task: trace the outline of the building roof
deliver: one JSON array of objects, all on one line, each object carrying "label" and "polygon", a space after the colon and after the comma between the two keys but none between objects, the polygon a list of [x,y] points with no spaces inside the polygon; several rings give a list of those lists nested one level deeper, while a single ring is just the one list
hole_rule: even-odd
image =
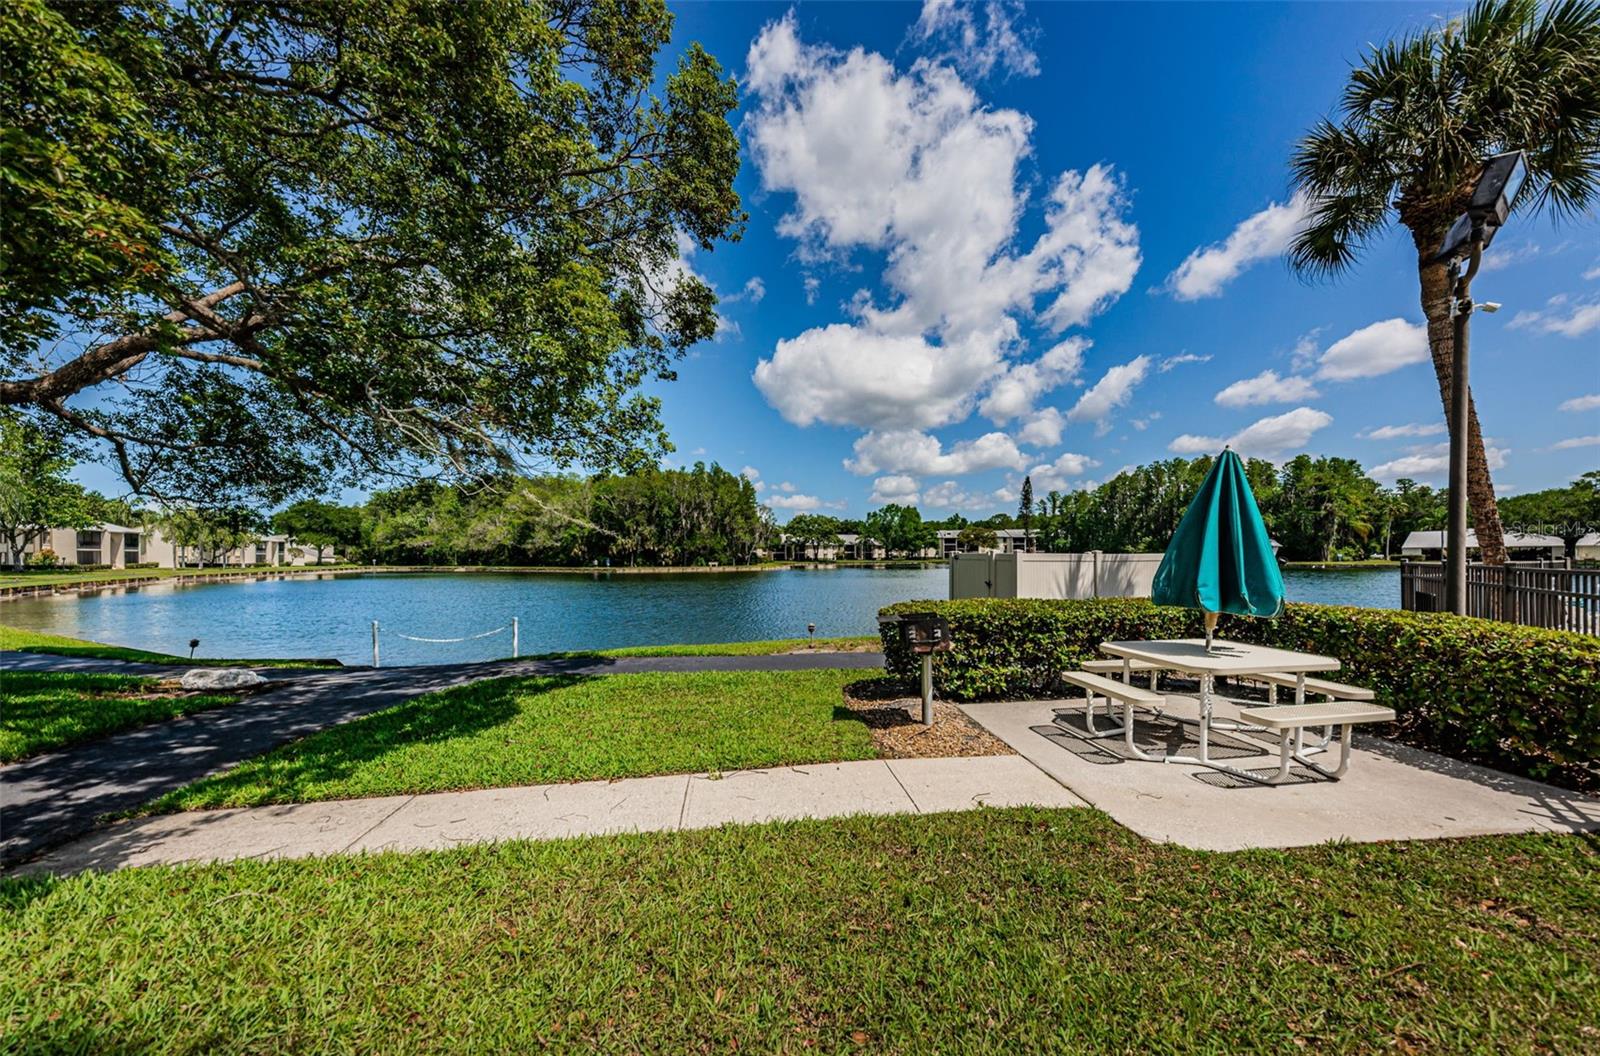
[{"label": "building roof", "polygon": [[[999,538],[1023,539],[1028,533],[1021,529],[1010,528],[1012,529],[992,529]],[[938,538],[953,538],[959,536],[961,529],[944,529],[937,532]]]},{"label": "building roof", "polygon": [[[1504,532],[1504,544],[1509,548],[1544,547],[1561,547],[1565,545],[1558,536],[1516,532]],[[1401,545],[1401,549],[1444,549],[1446,532],[1441,530],[1410,532]],[[1467,533],[1468,547],[1477,547],[1475,531],[1470,528]]]}]

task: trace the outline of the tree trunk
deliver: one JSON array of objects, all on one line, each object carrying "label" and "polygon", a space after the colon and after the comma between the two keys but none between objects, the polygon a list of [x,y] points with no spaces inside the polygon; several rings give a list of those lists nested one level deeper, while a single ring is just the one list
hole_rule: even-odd
[{"label": "tree trunk", "polygon": [[[1500,519],[1475,404],[1469,393],[1468,446],[1468,499],[1481,560],[1488,565],[1503,565],[1507,559]],[[1453,427],[1450,408],[1454,353],[1453,324],[1450,317],[1451,281],[1447,267],[1422,259],[1419,264],[1422,306],[1427,322],[1427,336],[1447,424]]]}]

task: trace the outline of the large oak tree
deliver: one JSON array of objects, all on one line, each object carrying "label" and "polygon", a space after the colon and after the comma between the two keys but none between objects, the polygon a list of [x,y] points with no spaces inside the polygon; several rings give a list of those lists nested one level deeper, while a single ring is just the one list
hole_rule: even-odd
[{"label": "large oak tree", "polygon": [[6,207],[0,274],[0,404],[61,423],[107,444],[135,492],[194,503],[270,502],[376,472],[476,473],[520,460],[624,469],[653,462],[666,447],[655,404],[637,391],[716,327],[713,291],[677,262],[679,239],[705,247],[740,234],[734,84],[699,46],[689,46],[671,72],[656,72],[673,20],[661,0],[330,0],[326,2],[84,3],[14,0],[0,8],[0,42],[5,54],[3,191]]}]

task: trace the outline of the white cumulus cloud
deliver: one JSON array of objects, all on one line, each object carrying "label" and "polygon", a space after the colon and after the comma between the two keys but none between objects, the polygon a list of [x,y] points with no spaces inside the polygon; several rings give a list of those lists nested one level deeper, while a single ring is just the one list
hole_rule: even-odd
[{"label": "white cumulus cloud", "polygon": [[1004,433],[992,432],[972,440],[959,442],[944,452],[941,440],[931,435],[913,430],[870,431],[854,442],[855,457],[844,461],[845,469],[862,476],[898,471],[921,476],[956,476],[1000,468],[1021,468],[1025,460],[1013,439]]},{"label": "white cumulus cloud", "polygon": [[940,348],[918,334],[898,335],[875,333],[842,322],[804,331],[795,338],[779,341],[771,358],[759,361],[754,372],[754,381],[772,405],[791,423],[803,426],[818,423],[921,430],[967,418],[975,400],[974,393],[1004,369],[1000,345],[981,334]]},{"label": "white cumulus cloud", "polygon": [[[1419,479],[1442,479],[1448,477],[1448,442],[1414,448],[1408,454],[1373,467],[1369,473],[1374,479],[1392,481],[1402,478]],[[1485,456],[1489,469],[1494,470],[1504,468],[1508,451],[1485,439]]]},{"label": "white cumulus cloud", "polygon": [[1226,446],[1232,448],[1240,455],[1270,457],[1304,448],[1313,435],[1334,421],[1327,412],[1307,407],[1300,407],[1280,415],[1263,418],[1226,438],[1184,434],[1174,439],[1168,446],[1171,451],[1181,454],[1197,454],[1216,453]]},{"label": "white cumulus cloud", "polygon": [[1100,465],[1098,461],[1085,454],[1065,452],[1051,462],[1035,466],[1029,472],[1036,497],[1050,492],[1067,490],[1076,478],[1081,478],[1090,468]]},{"label": "white cumulus cloud", "polygon": [[1085,352],[1092,342],[1080,337],[1071,337],[1057,344],[1036,360],[1013,365],[995,382],[979,408],[982,413],[998,424],[1032,414],[1035,402],[1040,396],[1078,378],[1081,372]]},{"label": "white cumulus cloud", "polygon": [[1594,446],[1600,446],[1600,435],[1588,435],[1564,439],[1552,445],[1552,450],[1563,450]]},{"label": "white cumulus cloud", "polygon": [[1190,254],[1168,278],[1166,287],[1177,299],[1186,301],[1215,296],[1243,270],[1258,261],[1281,255],[1301,229],[1308,215],[1308,198],[1298,194],[1285,203],[1273,203],[1239,223],[1224,241],[1197,249]]},{"label": "white cumulus cloud", "polygon": [[1593,394],[1576,397],[1567,400],[1560,404],[1558,410],[1565,412],[1580,412],[1589,410],[1600,409],[1600,394]]},{"label": "white cumulus cloud", "polygon": [[1422,437],[1441,434],[1447,430],[1443,421],[1433,423],[1410,423],[1377,427],[1357,434],[1357,439],[1384,440],[1408,437]]},{"label": "white cumulus cloud", "polygon": [[1429,360],[1429,349],[1425,327],[1400,318],[1393,318],[1368,325],[1353,332],[1330,345],[1319,357],[1316,377],[1329,380],[1349,380],[1381,375],[1411,364]]},{"label": "white cumulus cloud", "polygon": [[774,509],[796,512],[807,512],[823,508],[844,509],[847,503],[841,501],[825,501],[812,495],[795,492],[790,494],[772,496],[766,500],[766,504]]},{"label": "white cumulus cloud", "polygon": [[1075,422],[1095,422],[1098,436],[1109,430],[1112,411],[1129,403],[1136,386],[1143,381],[1149,370],[1150,358],[1142,355],[1127,363],[1111,367],[1096,383],[1083,394],[1067,415],[1068,420]]},{"label": "white cumulus cloud", "polygon": [[1067,417],[1056,407],[1046,407],[1035,412],[1026,419],[1017,435],[1018,441],[1037,447],[1052,447],[1060,443]]},{"label": "white cumulus cloud", "polygon": [[1240,407],[1273,403],[1296,402],[1317,397],[1319,392],[1308,378],[1293,376],[1281,376],[1274,370],[1268,369],[1255,376],[1232,383],[1217,393],[1213,400],[1220,405],[1230,407]]},{"label": "white cumulus cloud", "polygon": [[1001,488],[987,493],[969,491],[953,481],[946,481],[921,490],[921,504],[931,510],[993,511],[998,506],[1008,505],[1016,501],[1016,495],[1007,489]]},{"label": "white cumulus cloud", "polygon": [[1213,357],[1209,354],[1202,355],[1184,352],[1167,357],[1162,360],[1158,369],[1160,373],[1166,373],[1179,366],[1187,364],[1202,364],[1210,361]]},{"label": "white cumulus cloud", "polygon": [[1567,311],[1549,310],[1565,308],[1567,298],[1559,295],[1549,300],[1545,311],[1526,311],[1518,313],[1507,326],[1514,329],[1532,329],[1538,332],[1549,333],[1572,338],[1576,338],[1600,328],[1600,302],[1577,304]]},{"label": "white cumulus cloud", "polygon": [[998,67],[1008,75],[1035,77],[1039,71],[1038,59],[1030,43],[1032,32],[1018,24],[1025,11],[1020,0],[989,0],[983,4],[953,0],[925,0],[912,33],[924,42],[939,47],[936,57],[978,77],[986,77]]},{"label": "white cumulus cloud", "polygon": [[743,131],[765,190],[793,195],[777,232],[796,241],[802,262],[846,262],[855,249],[885,254],[884,293],[860,292],[847,307],[851,319],[815,327],[779,343],[757,366],[753,380],[771,404],[796,425],[824,422],[880,429],[925,429],[963,419],[1003,379],[1009,383],[991,405],[996,415],[1024,416],[1050,379],[1066,377],[1061,367],[1036,360],[1037,375],[1016,375],[1019,320],[1030,316],[1056,332],[1086,323],[1129,289],[1142,259],[1122,179],[1106,164],[1059,174],[1043,201],[1042,231],[1030,247],[1017,240],[1028,203],[1028,186],[1018,168],[1031,149],[1032,119],[1016,110],[988,107],[953,67],[920,59],[904,72],[882,55],[860,48],[844,51],[801,41],[792,13],[764,27],[749,51],[745,81],[750,107]]},{"label": "white cumulus cloud", "polygon": [[877,478],[873,483],[873,488],[869,500],[872,504],[879,505],[891,503],[916,505],[919,501],[919,489],[917,480],[909,475],[896,474]]}]

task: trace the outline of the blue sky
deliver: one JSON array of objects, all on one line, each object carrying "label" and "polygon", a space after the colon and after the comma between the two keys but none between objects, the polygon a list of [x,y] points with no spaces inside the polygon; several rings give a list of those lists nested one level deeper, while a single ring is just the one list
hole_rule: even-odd
[{"label": "blue sky", "polygon": [[[1299,135],[1332,107],[1366,45],[1430,24],[1442,9],[1424,4],[981,4],[680,3],[666,71],[689,41],[700,41],[740,82],[741,193],[750,217],[743,241],[689,254],[685,263],[720,291],[725,328],[682,363],[677,382],[654,385],[676,448],[671,464],[714,461],[752,476],[781,520],[803,509],[858,517],[885,501],[916,502],[926,517],[1014,510],[1022,475],[1032,474],[1036,492],[1092,486],[1128,466],[1223,446],[1281,461],[1300,452],[1355,457],[1376,476],[1444,483],[1442,410],[1421,332],[1413,252],[1402,230],[1374,245],[1354,273],[1312,285],[1292,276],[1280,253],[1298,218],[1285,164]],[[1496,241],[1473,293],[1506,308],[1474,317],[1472,383],[1501,495],[1561,485],[1600,464],[1600,225],[1517,216]],[[122,489],[109,467],[82,466],[81,479],[113,494]]]},{"label": "blue sky", "polygon": [[[743,242],[689,255],[688,264],[724,296],[725,330],[684,362],[676,382],[657,387],[680,463],[712,459],[754,475],[781,518],[803,509],[859,516],[883,500],[916,501],[927,516],[1009,510],[1024,472],[1040,491],[1089,486],[1132,464],[1219,449],[1222,443],[1278,460],[1303,452],[1354,457],[1376,475],[1443,483],[1442,410],[1424,346],[1412,250],[1401,230],[1373,247],[1354,274],[1315,285],[1291,275],[1280,254],[1297,218],[1285,163],[1299,134],[1330,109],[1365,46],[1436,19],[1436,6],[1367,4],[1056,4],[1031,6],[677,4],[676,47],[698,39],[741,81],[744,163],[738,183],[751,218]],[[1473,292],[1506,308],[1474,319],[1473,387],[1503,494],[1559,485],[1600,464],[1600,226],[1519,217],[1499,237]]]}]

